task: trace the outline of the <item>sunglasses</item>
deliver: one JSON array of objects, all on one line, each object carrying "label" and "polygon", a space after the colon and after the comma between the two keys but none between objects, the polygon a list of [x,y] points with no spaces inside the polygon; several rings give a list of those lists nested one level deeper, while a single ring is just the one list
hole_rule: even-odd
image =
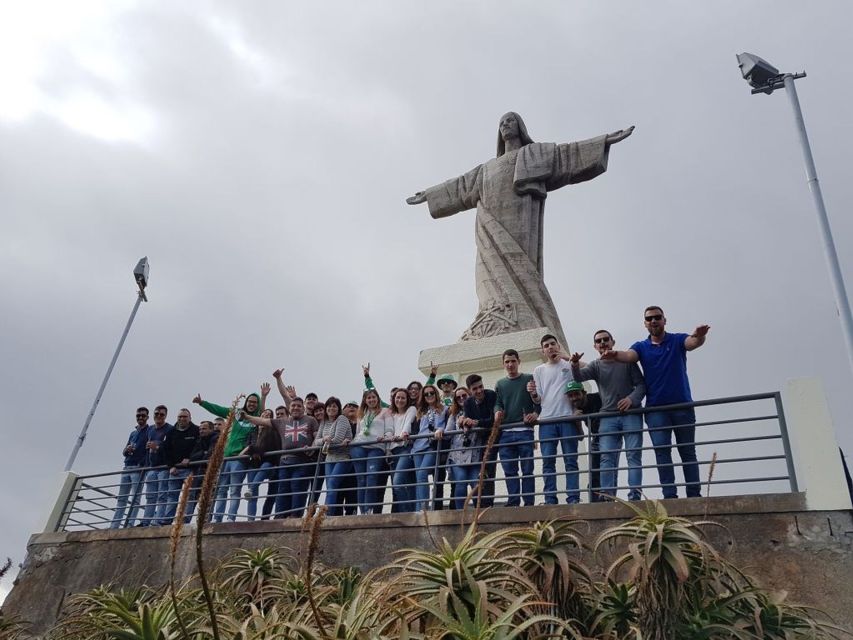
[{"label": "sunglasses", "polygon": [[435,392],[431,391],[427,391],[423,393],[425,397],[431,397],[436,395]]},{"label": "sunglasses", "polygon": [[136,418],[138,419],[143,418],[147,418],[148,416],[148,414],[140,413],[141,414],[136,414]]},{"label": "sunglasses", "polygon": [[646,316],[644,321],[648,322],[655,321],[659,321],[663,318],[662,314],[654,314],[656,315]]},{"label": "sunglasses", "polygon": [[595,344],[599,344],[606,343],[610,341],[610,337],[603,337],[599,338],[595,338],[594,341]]},{"label": "sunglasses", "polygon": [[156,417],[162,417],[166,415],[166,413],[162,412],[155,412],[154,415]]}]

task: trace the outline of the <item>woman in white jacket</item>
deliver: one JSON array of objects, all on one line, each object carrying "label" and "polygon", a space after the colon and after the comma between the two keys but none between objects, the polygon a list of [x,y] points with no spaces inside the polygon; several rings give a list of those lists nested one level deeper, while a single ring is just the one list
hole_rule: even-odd
[{"label": "woman in white jacket", "polygon": [[415,484],[414,461],[412,455],[412,444],[409,440],[413,424],[417,417],[416,407],[410,405],[409,396],[405,388],[400,388],[395,391],[390,409],[385,413],[385,419],[392,432],[392,440],[389,444],[388,451],[391,456],[393,506],[392,513],[411,512],[415,510]]},{"label": "woman in white jacket", "polygon": [[382,501],[378,488],[378,477],[382,470],[386,449],[386,439],[393,435],[393,429],[384,418],[379,395],[375,389],[365,390],[359,409],[356,434],[350,447],[351,460],[357,476],[357,498],[360,514],[381,513]]}]

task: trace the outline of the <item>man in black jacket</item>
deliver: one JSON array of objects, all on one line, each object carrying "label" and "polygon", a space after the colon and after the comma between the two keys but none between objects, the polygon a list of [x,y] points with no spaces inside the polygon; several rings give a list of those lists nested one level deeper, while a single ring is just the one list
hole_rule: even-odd
[{"label": "man in black jacket", "polygon": [[193,472],[189,466],[190,458],[199,436],[199,427],[191,422],[191,415],[188,409],[183,408],[179,411],[175,427],[165,437],[162,446],[162,453],[165,464],[169,467],[168,490],[164,512],[158,524],[163,525],[171,524],[176,511],[180,493],[184,480]]},{"label": "man in black jacket", "polygon": [[[601,459],[599,447],[599,438],[598,434],[600,422],[600,418],[589,418],[581,421],[587,424],[589,431],[588,449],[589,453],[589,482],[590,502],[600,502],[604,500],[601,491],[600,475]],[[567,385],[566,392],[572,405],[575,415],[583,415],[600,413],[602,409],[602,401],[599,393],[587,393],[582,383],[574,381]]]},{"label": "man in black jacket", "polygon": [[[464,404],[463,408],[465,417],[459,421],[459,426],[477,429],[481,429],[481,442],[485,446],[494,423],[494,409],[497,397],[495,391],[485,388],[481,376],[477,374],[471,374],[466,379],[466,384],[471,394]],[[495,444],[486,462],[482,488],[481,507],[492,507],[494,500],[494,483],[497,446]]]},{"label": "man in black jacket", "polygon": [[189,523],[194,513],[203,481],[207,466],[206,464],[194,464],[207,461],[215,448],[220,434],[213,422],[206,420],[199,423],[199,436],[190,455],[191,468],[193,475],[193,484],[191,489],[185,517],[185,523]]}]

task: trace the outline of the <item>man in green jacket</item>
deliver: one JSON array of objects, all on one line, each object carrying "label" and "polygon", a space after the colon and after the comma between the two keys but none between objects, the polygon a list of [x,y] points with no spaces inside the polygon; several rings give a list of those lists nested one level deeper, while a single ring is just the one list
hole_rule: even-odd
[{"label": "man in green jacket", "polygon": [[[222,522],[225,513],[226,495],[230,497],[228,504],[228,519],[235,522],[239,506],[242,485],[247,474],[248,464],[245,459],[228,459],[239,455],[247,445],[249,433],[256,427],[247,421],[234,419],[224,449],[225,461],[221,471],[213,517],[215,522]],[[261,394],[251,393],[246,397],[242,410],[249,415],[258,416],[263,411],[266,398],[270,390],[270,383],[262,383]],[[192,401],[214,415],[226,419],[230,412],[230,407],[219,405],[203,400],[199,393]]]}]

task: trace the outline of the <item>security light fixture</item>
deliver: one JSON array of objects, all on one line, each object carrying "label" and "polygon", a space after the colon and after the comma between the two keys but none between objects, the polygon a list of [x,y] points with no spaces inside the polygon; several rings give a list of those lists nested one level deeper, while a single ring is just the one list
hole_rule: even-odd
[{"label": "security light fixture", "polygon": [[791,75],[795,79],[807,76],[804,72],[797,74],[782,74],[778,69],[762,58],[756,55],[744,52],[736,56],[743,77],[753,89],[751,93],[765,93],[769,95],[776,89],[784,86],[784,76]]}]

